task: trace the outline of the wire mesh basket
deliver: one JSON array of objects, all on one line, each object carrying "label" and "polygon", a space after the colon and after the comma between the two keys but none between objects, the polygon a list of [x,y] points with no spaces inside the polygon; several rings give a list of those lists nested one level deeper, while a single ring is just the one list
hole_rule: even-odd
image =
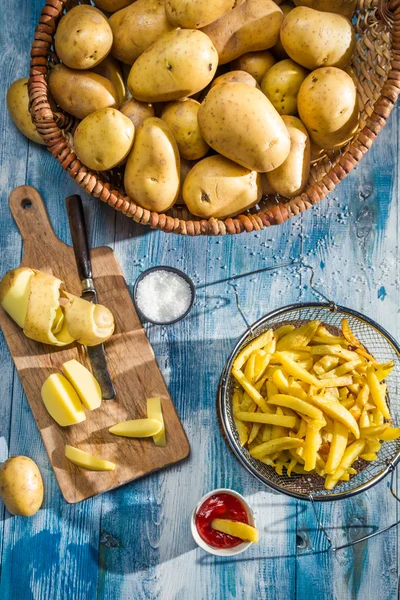
[{"label": "wire mesh basket", "polygon": [[258,480],[277,491],[302,500],[331,501],[350,497],[368,489],[377,483],[394,469],[400,459],[400,439],[383,443],[376,461],[368,462],[359,459],[353,466],[358,472],[349,481],[341,482],[331,491],[324,489],[324,479],[316,474],[292,474],[289,478],[286,474],[278,475],[274,468],[253,458],[245,447],[241,447],[238,434],[233,420],[232,401],[234,379],[231,373],[233,361],[243,347],[268,329],[276,329],[285,324],[299,326],[306,321],[319,320],[332,331],[340,329],[342,319],[347,318],[350,326],[355,335],[375,358],[382,363],[393,360],[394,368],[387,382],[388,387],[387,400],[390,410],[394,427],[400,427],[400,347],[390,334],[369,318],[355,311],[330,303],[303,303],[288,306],[270,313],[253,324],[237,342],[223,369],[218,390],[217,403],[218,415],[225,440],[241,464]]}]

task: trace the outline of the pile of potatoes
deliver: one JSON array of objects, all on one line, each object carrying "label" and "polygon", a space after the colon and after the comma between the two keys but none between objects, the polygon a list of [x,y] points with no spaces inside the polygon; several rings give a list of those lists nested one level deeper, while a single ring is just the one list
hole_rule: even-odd
[{"label": "pile of potatoes", "polygon": [[293,197],[301,193],[308,181],[311,162],[329,151],[341,148],[354,136],[360,121],[354,75],[349,65],[355,46],[355,33],[350,20],[355,10],[356,0],[295,0],[294,4],[261,0],[93,0],[96,7],[85,4],[76,6],[61,18],[56,32],[55,49],[61,61],[48,75],[49,90],[56,104],[80,120],[74,134],[74,150],[83,164],[98,172],[125,164],[124,183],[126,192],[140,207],[159,212],[168,211],[176,202],[185,203],[192,214],[202,218],[234,216],[257,204],[265,193]]}]

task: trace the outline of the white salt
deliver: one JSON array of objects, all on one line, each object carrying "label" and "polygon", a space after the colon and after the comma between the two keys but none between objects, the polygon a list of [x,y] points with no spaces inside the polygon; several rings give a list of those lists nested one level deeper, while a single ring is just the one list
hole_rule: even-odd
[{"label": "white salt", "polygon": [[159,323],[167,323],[178,319],[184,315],[188,309],[192,300],[192,293],[191,288],[186,280],[176,273],[169,271],[160,269],[152,272],[142,278],[137,285],[136,294],[136,304],[145,317],[152,321]]}]

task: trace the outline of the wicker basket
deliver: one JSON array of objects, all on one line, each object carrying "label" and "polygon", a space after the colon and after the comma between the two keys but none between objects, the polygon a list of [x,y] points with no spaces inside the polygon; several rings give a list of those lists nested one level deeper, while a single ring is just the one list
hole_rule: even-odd
[{"label": "wicker basket", "polygon": [[84,2],[63,0],[47,0],[42,12],[32,45],[29,90],[32,117],[38,131],[45,141],[52,154],[77,182],[88,192],[139,223],[168,232],[190,235],[223,235],[258,230],[266,226],[277,225],[304,211],[324,198],[354,167],[371,146],[388,119],[400,90],[400,0],[358,0],[356,18],[357,43],[352,65],[357,77],[361,116],[359,130],[351,142],[339,152],[324,158],[312,166],[307,188],[300,196],[290,199],[269,196],[249,211],[234,218],[202,220],[190,214],[185,206],[176,206],[165,214],[151,212],[138,206],[124,193],[120,169],[102,173],[92,172],[80,162],[72,149],[70,132],[76,124],[75,119],[63,112],[55,112],[50,108],[46,76],[51,63],[58,62],[53,43],[58,21],[64,12],[73,6]]}]

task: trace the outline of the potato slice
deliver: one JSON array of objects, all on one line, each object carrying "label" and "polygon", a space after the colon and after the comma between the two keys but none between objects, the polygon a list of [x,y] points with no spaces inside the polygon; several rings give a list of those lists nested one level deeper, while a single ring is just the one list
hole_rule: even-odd
[{"label": "potato slice", "polygon": [[83,299],[62,290],[61,295],[64,301],[63,304],[65,317],[65,321],[69,334],[80,343],[87,346],[93,346],[104,342],[114,333],[114,319],[110,310],[102,305],[98,304],[93,304]]},{"label": "potato slice", "polygon": [[315,320],[306,323],[300,327],[282,337],[277,344],[277,351],[286,350],[292,350],[301,346],[307,346],[311,340],[314,336],[317,330],[320,325],[320,321]]},{"label": "potato slice", "polygon": [[100,386],[91,372],[80,363],[74,359],[62,364],[62,370],[65,376],[72,385],[78,394],[80,399],[87,410],[93,410],[99,407],[102,401],[102,395]]},{"label": "potato slice", "polygon": [[386,419],[390,419],[390,413],[385,399],[386,393],[386,389],[380,384],[375,372],[373,368],[371,367],[367,369],[367,380],[371,395],[373,401],[378,409],[383,415]]},{"label": "potato slice", "polygon": [[143,438],[151,437],[160,433],[163,425],[160,421],[148,418],[146,419],[141,419],[131,420],[119,423],[109,428],[109,432],[115,435],[126,437]]},{"label": "potato slice", "polygon": [[113,471],[115,468],[115,464],[111,462],[81,450],[69,445],[66,445],[65,450],[65,455],[68,460],[74,464],[78,466],[89,470],[98,471]]},{"label": "potato slice", "polygon": [[235,416],[238,420],[246,422],[276,425],[291,429],[295,427],[296,423],[296,417],[292,416],[288,416],[282,415],[265,413],[261,412],[237,412]]},{"label": "potato slice", "polygon": [[336,400],[321,396],[311,396],[310,399],[312,403],[323,411],[327,416],[344,424],[358,440],[360,436],[360,431],[357,422],[348,410],[340,404],[340,402]]},{"label": "potato slice", "polygon": [[326,474],[333,474],[336,470],[341,462],[342,458],[347,446],[349,433],[347,427],[342,423],[336,420],[334,423],[333,437],[329,452],[325,470]]},{"label": "potato slice", "polygon": [[280,451],[293,448],[297,448],[304,445],[304,441],[301,439],[293,438],[289,437],[280,437],[261,444],[255,447],[250,450],[250,455],[258,459],[274,453]]},{"label": "potato slice", "polygon": [[86,418],[83,407],[78,395],[68,380],[62,375],[58,373],[54,373],[49,376],[44,383],[41,389],[41,395],[46,408],[49,413],[56,422],[62,427],[73,425],[84,421]]},{"label": "potato slice", "polygon": [[153,419],[157,421],[161,422],[162,426],[158,434],[153,435],[153,440],[156,445],[162,447],[166,447],[166,437],[164,421],[162,411],[161,401],[160,397],[153,397],[147,399],[147,415],[149,419]]},{"label": "potato slice", "polygon": [[23,329],[27,312],[30,289],[30,281],[35,272],[28,268],[20,267],[9,272],[3,277],[0,283],[0,304],[13,320]]},{"label": "potato slice", "polygon": [[308,402],[287,394],[278,394],[272,397],[267,401],[271,404],[289,408],[303,415],[306,415],[313,419],[319,420],[323,421],[323,414],[321,410],[317,408],[313,405]]},{"label": "potato slice", "polygon": [[248,541],[254,543],[258,543],[259,539],[259,533],[257,528],[242,522],[225,519],[217,519],[219,518],[211,520],[211,528],[215,530],[241,539],[244,541]]}]

